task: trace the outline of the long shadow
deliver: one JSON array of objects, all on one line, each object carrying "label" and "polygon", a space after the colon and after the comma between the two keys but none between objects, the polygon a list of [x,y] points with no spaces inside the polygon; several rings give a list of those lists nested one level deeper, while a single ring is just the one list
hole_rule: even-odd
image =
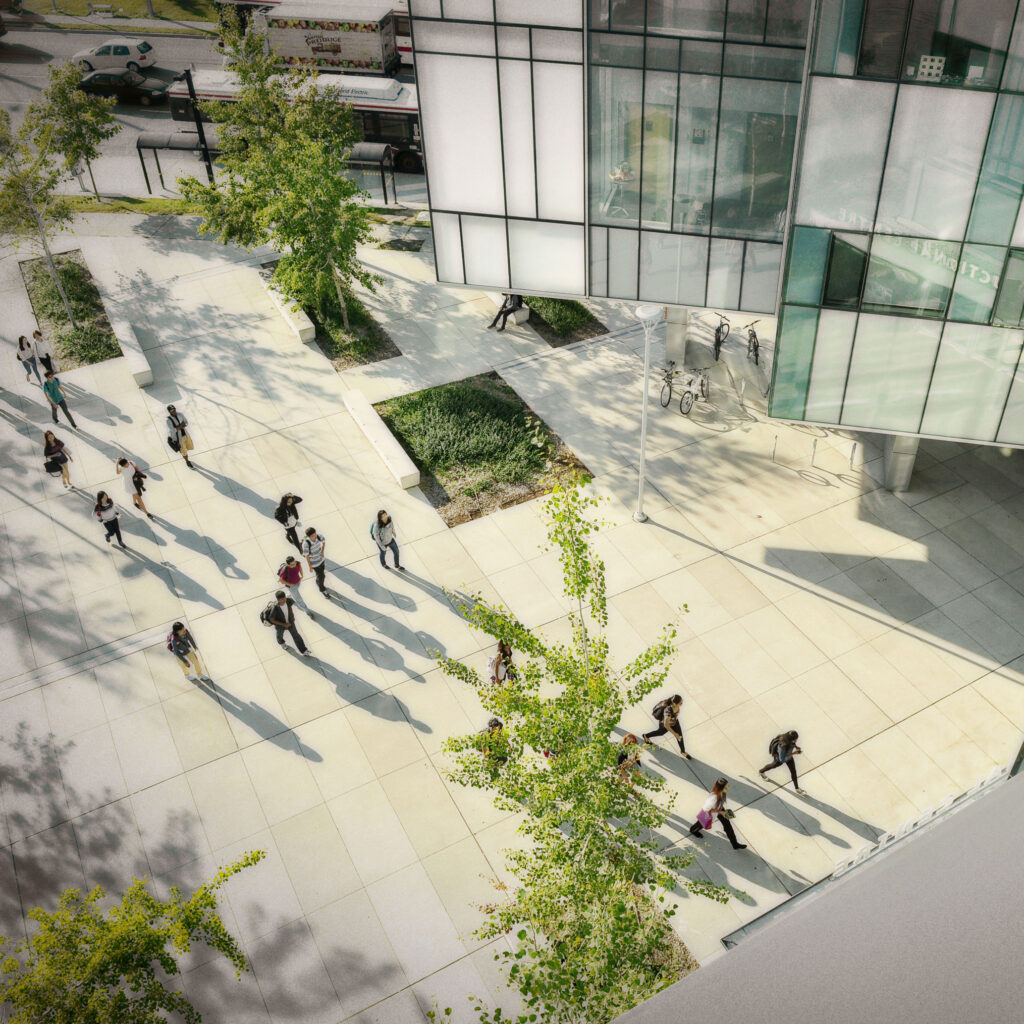
[{"label": "long shadow", "polygon": [[[139,569],[146,568],[157,578],[162,580],[171,594],[180,599],[205,604],[215,610],[223,610],[224,606],[215,598],[211,597],[198,582],[175,566],[170,566],[157,563],[129,544],[122,553],[137,564]],[[134,535],[135,531],[129,528],[129,524],[122,521],[122,534]],[[130,577],[133,573],[130,567],[126,566],[121,570],[125,576]]]},{"label": "long shadow", "polygon": [[[192,529],[184,529],[177,526],[170,520],[154,513],[154,520],[173,535],[174,542],[190,550],[213,559],[224,576],[233,579],[249,579],[248,574],[238,566],[236,557],[220,544],[211,538]],[[163,539],[155,538],[158,544],[164,545]],[[173,571],[179,572],[175,566]]]},{"label": "long shadow", "polygon": [[[451,609],[454,614],[459,615],[457,609],[442,587],[418,575],[407,568],[400,578],[412,584],[423,591],[428,596]],[[457,598],[464,595],[456,593]],[[471,600],[466,596],[467,603]]]},{"label": "long shadow", "polygon": [[[408,675],[414,674],[406,666],[402,657],[395,649],[374,638],[364,636],[317,611],[314,620],[321,625],[325,631],[358,652],[366,663],[385,669],[403,671]],[[351,607],[350,603],[346,603],[346,607]]]},{"label": "long shadow", "polygon": [[[334,687],[338,695],[350,705],[357,706],[378,718],[398,722],[406,721],[416,730],[425,733],[432,733],[432,728],[412,715],[404,702],[351,673],[339,669],[317,658],[314,663],[318,670]],[[367,703],[369,699],[376,696],[390,698],[372,705]]]},{"label": "long shadow", "polygon": [[276,505],[274,501],[252,490],[240,482],[227,477],[198,463],[194,463],[198,473],[211,481],[216,491],[226,497],[240,501],[268,518],[272,518]]},{"label": "long shadow", "polygon": [[299,753],[309,761],[318,763],[323,761],[323,757],[314,749],[303,743],[287,724],[268,711],[252,701],[243,701],[225,688],[211,679],[205,678],[198,681],[197,688],[219,702],[223,709],[265,739],[287,750],[293,750],[294,746],[286,741],[286,737],[293,735],[298,745]]},{"label": "long shadow", "polygon": [[[375,614],[369,609],[350,600],[343,600],[343,607],[355,617],[362,620],[375,630],[414,654],[423,654],[429,657],[431,651],[436,650],[443,654],[445,650],[444,644],[432,635],[423,631],[414,631],[386,613],[382,615]],[[365,644],[372,642],[372,638],[360,634]]]},{"label": "long shadow", "polygon": [[347,584],[351,589],[361,596],[382,605],[388,606],[393,603],[402,611],[416,611],[415,601],[405,595],[397,594],[373,580],[343,565],[331,563],[328,559],[328,567],[331,573]]}]

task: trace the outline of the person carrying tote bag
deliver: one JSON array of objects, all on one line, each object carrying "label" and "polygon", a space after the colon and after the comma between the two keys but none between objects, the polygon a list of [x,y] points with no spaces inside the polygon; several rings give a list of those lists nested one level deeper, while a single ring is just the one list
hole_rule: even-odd
[{"label": "person carrying tote bag", "polygon": [[189,454],[194,448],[194,444],[187,430],[188,422],[186,418],[176,410],[173,404],[167,406],[168,415],[166,421],[168,432],[168,445],[174,451],[182,455],[187,466],[191,469],[197,468],[190,462]]},{"label": "person carrying tote bag", "polygon": [[64,488],[71,488],[68,464],[73,461],[70,454],[62,441],[56,438],[52,431],[48,430],[44,434],[44,470],[51,475],[61,477]]},{"label": "person carrying tote bag", "polygon": [[729,781],[721,776],[714,784],[707,799],[698,815],[697,820],[690,827],[690,834],[697,838],[702,838],[704,830],[709,830],[717,816],[734,850],[746,849],[746,844],[739,843],[730,819],[735,815],[726,806]]}]

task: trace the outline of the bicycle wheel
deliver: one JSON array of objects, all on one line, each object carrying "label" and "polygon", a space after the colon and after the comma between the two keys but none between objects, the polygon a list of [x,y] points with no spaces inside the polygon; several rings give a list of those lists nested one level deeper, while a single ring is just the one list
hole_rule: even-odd
[{"label": "bicycle wheel", "polygon": [[687,390],[682,393],[680,400],[680,413],[684,415],[688,415],[692,408],[694,401],[694,396],[691,390]]},{"label": "bicycle wheel", "polygon": [[715,361],[719,361],[722,344],[724,340],[724,335],[720,335],[718,331],[716,330],[713,352]]},{"label": "bicycle wheel", "polygon": [[709,379],[706,375],[702,375],[700,379],[700,390],[701,396],[706,402],[709,398],[710,388],[710,383]]},{"label": "bicycle wheel", "polygon": [[660,401],[663,408],[668,406],[672,397],[672,384],[666,381],[663,385],[661,392]]},{"label": "bicycle wheel", "polygon": [[759,343],[756,335],[748,339],[748,359],[752,361],[757,365],[759,361]]},{"label": "bicycle wheel", "polygon": [[730,323],[727,321],[723,321],[718,329],[722,331],[722,341],[724,342],[730,334]]}]

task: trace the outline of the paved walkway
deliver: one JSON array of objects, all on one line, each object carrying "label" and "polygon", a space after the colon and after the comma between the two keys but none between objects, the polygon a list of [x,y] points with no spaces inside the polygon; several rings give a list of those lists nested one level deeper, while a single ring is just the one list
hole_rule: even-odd
[{"label": "paved walkway", "polygon": [[[611,527],[596,543],[608,567],[613,650],[623,663],[686,603],[672,684],[687,696],[683,717],[691,763],[664,746],[643,760],[678,796],[665,843],[693,844],[684,834],[711,780],[728,774],[747,851],[733,853],[717,834],[699,843],[694,870],[749,894],[724,906],[684,895],[675,923],[699,959],[719,949],[719,938],[830,871],[835,860],[1014,756],[1023,726],[1024,460],[998,449],[926,444],[912,492],[900,498],[878,489],[879,455],[870,439],[764,423],[758,373],[735,346],[712,371],[712,401],[690,414],[652,408],[647,526],[631,522],[641,339],[635,333],[552,351],[530,330],[485,331],[488,299],[433,285],[429,255],[367,249],[363,257],[388,279],[373,303],[404,355],[341,375],[291,338],[266,298],[248,255],[199,239],[179,220],[108,215],[86,218],[57,248],[82,247],[111,310],[134,323],[154,367],[155,385],[140,393],[117,362],[63,374],[82,432],[57,428],[74,455],[75,494],[43,474],[40,438],[48,420],[39,391],[17,373],[12,344],[32,320],[13,254],[0,254],[6,357],[0,366],[2,620],[0,930],[16,935],[30,906],[51,906],[63,887],[102,884],[115,892],[135,874],[191,886],[240,850],[263,847],[267,860],[228,886],[224,919],[242,940],[255,970],[240,984],[203,950],[190,955],[184,987],[211,1021],[420,1022],[434,999],[468,1021],[471,993],[515,1010],[515,997],[500,990],[491,947],[471,938],[515,834],[515,821],[442,776],[444,737],[484,725],[476,697],[435,670],[433,648],[482,666],[481,640],[452,613],[439,587],[479,588],[552,636],[566,628],[554,559],[536,550],[544,528],[533,502],[448,530],[418,491],[398,491],[341,406],[343,390],[358,385],[374,400],[496,367],[593,470]],[[303,520],[327,535],[335,604],[309,597],[318,619],[299,625],[317,660],[282,653],[257,618],[288,548],[271,511],[285,490],[303,496]],[[147,467],[153,522],[126,514],[127,553],[107,548],[90,511],[96,489],[120,493],[112,465],[123,450]],[[801,731],[804,798],[757,779],[769,737],[790,726]],[[199,640],[214,682],[200,687],[186,681],[163,645],[167,625],[184,617]],[[366,531],[380,506],[392,510],[409,576],[381,572]],[[190,472],[163,444],[164,405],[173,400],[193,423],[198,471]],[[610,327],[628,324],[628,311],[611,304],[600,307]],[[622,724],[635,732],[650,726],[642,707]]]}]

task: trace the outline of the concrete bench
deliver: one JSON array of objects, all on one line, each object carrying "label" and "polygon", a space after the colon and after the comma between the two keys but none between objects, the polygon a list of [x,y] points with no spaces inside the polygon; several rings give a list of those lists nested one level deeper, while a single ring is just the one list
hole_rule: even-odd
[{"label": "concrete bench", "polygon": [[361,391],[351,390],[344,394],[344,403],[351,416],[382,459],[389,471],[404,489],[420,485],[419,470]]},{"label": "concrete bench", "polygon": [[87,4],[90,14],[113,14],[115,11],[113,4],[105,3],[98,3],[88,2]]},{"label": "concrete bench", "polygon": [[116,337],[130,372],[137,386],[141,388],[149,386],[153,383],[153,374],[147,357],[132,325],[127,320],[110,318],[111,327]]},{"label": "concrete bench", "polygon": [[[527,322],[530,315],[530,311],[528,306],[524,304],[521,308],[510,315],[509,320],[518,325]],[[504,304],[505,296],[501,293],[487,293],[488,297],[494,305],[496,311]]]},{"label": "concrete bench", "polygon": [[270,283],[263,281],[266,289],[272,301],[300,342],[308,344],[314,341],[316,337],[316,327],[303,309],[295,304]]}]

